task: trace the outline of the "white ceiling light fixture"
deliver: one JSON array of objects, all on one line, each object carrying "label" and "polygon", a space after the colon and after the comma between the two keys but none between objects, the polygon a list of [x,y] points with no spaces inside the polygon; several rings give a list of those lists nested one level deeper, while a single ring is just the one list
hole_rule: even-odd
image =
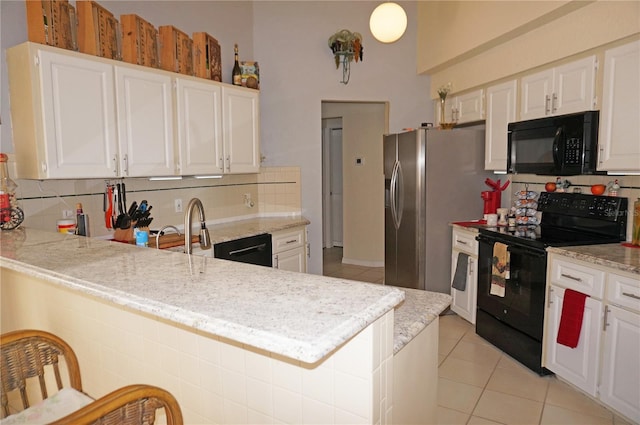
[{"label": "white ceiling light fixture", "polygon": [[401,38],[405,31],[407,26],[407,16],[403,8],[396,3],[390,2],[385,2],[376,7],[372,13],[370,19],[370,28],[371,32],[376,39],[383,43],[392,43]]}]

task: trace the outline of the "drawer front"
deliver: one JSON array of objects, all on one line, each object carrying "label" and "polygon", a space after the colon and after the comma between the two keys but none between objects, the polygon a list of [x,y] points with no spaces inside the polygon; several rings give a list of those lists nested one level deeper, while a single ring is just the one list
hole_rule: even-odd
[{"label": "drawer front", "polygon": [[468,254],[478,256],[478,243],[475,238],[478,233],[455,229],[454,228],[452,239],[452,248]]},{"label": "drawer front", "polygon": [[605,272],[577,263],[566,261],[559,259],[553,258],[551,268],[551,283],[560,285],[560,286],[580,292],[595,298],[602,299],[604,295]]},{"label": "drawer front", "polygon": [[640,312],[640,276],[635,277],[609,273],[607,287],[607,297],[608,301],[618,306],[638,312]]},{"label": "drawer front", "polygon": [[304,238],[305,228],[298,228],[297,229],[285,230],[272,233],[272,250],[274,254],[296,248],[304,245]]}]

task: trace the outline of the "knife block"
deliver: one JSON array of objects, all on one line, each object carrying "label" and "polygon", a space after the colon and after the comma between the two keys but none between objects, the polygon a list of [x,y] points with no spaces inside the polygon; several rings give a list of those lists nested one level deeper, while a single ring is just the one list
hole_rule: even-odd
[{"label": "knife block", "polygon": [[114,236],[114,240],[122,242],[125,242],[130,243],[133,239],[133,243],[135,243],[134,237],[133,234],[134,229],[133,224],[127,229],[121,229],[119,228],[115,229]]}]

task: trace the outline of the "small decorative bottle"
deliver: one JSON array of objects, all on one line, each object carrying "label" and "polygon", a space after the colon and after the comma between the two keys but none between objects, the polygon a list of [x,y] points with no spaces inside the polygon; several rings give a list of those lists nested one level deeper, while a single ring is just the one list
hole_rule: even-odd
[{"label": "small decorative bottle", "polygon": [[232,72],[233,84],[234,85],[241,86],[242,84],[242,80],[241,69],[239,64],[238,53],[238,46],[236,43],[234,46],[234,64]]},{"label": "small decorative bottle", "polygon": [[634,203],[633,217],[632,236],[632,244],[635,245],[640,246],[640,197]]},{"label": "small decorative bottle", "polygon": [[17,184],[9,177],[7,160],[8,162],[8,158],[6,154],[0,152],[0,228],[3,230],[9,230],[14,229],[20,225],[24,219],[24,214],[21,208],[19,208],[16,197]]},{"label": "small decorative bottle", "polygon": [[617,196],[620,189],[620,186],[617,179],[612,183],[610,183],[608,194],[608,196],[616,197]]}]

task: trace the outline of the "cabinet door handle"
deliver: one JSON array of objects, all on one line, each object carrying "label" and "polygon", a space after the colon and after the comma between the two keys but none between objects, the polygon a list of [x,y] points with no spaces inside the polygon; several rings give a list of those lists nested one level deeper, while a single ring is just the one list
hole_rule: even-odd
[{"label": "cabinet door handle", "polygon": [[274,262],[273,267],[277,269],[278,267],[279,269],[279,260],[278,262],[279,258],[278,255],[274,255]]},{"label": "cabinet door handle", "polygon": [[561,276],[578,282],[582,282],[582,280],[581,278],[566,274],[562,273]]},{"label": "cabinet door handle", "polygon": [[637,295],[632,293],[627,293],[623,292],[622,295],[624,296],[631,297],[631,298],[640,300],[640,296]]},{"label": "cabinet door handle", "polygon": [[603,331],[606,331],[606,329],[608,325],[607,321],[608,319],[608,314],[610,311],[608,307],[609,306],[605,306],[603,322]]},{"label": "cabinet door handle", "polygon": [[599,164],[602,164],[603,162],[604,148],[602,147],[600,147],[599,150],[598,160]]},{"label": "cabinet door handle", "polygon": [[124,171],[124,175],[128,176],[128,155],[124,155],[123,159]]},{"label": "cabinet door handle", "polygon": [[557,94],[555,93],[553,93],[552,100],[552,109],[551,107],[552,113],[555,113],[557,109],[556,102],[557,104]]},{"label": "cabinet door handle", "polygon": [[550,287],[549,288],[547,300],[547,308],[549,308],[552,303],[553,305],[553,301],[551,299],[551,295],[554,291],[554,289]]},{"label": "cabinet door handle", "polygon": [[472,263],[471,258],[469,258],[468,261],[468,276],[472,276],[473,272],[474,272],[473,267],[473,261]]},{"label": "cabinet door handle", "polygon": [[116,155],[114,155],[112,159],[113,165],[113,169],[114,175],[118,176],[118,156]]},{"label": "cabinet door handle", "polygon": [[545,114],[549,114],[550,112],[550,99],[549,95],[546,95],[545,98]]},{"label": "cabinet door handle", "polygon": [[296,243],[297,241],[297,239],[292,239],[294,240],[289,240],[284,243],[287,244]]},{"label": "cabinet door handle", "polygon": [[467,245],[469,244],[465,241],[460,240],[456,239],[456,243],[463,245]]}]

